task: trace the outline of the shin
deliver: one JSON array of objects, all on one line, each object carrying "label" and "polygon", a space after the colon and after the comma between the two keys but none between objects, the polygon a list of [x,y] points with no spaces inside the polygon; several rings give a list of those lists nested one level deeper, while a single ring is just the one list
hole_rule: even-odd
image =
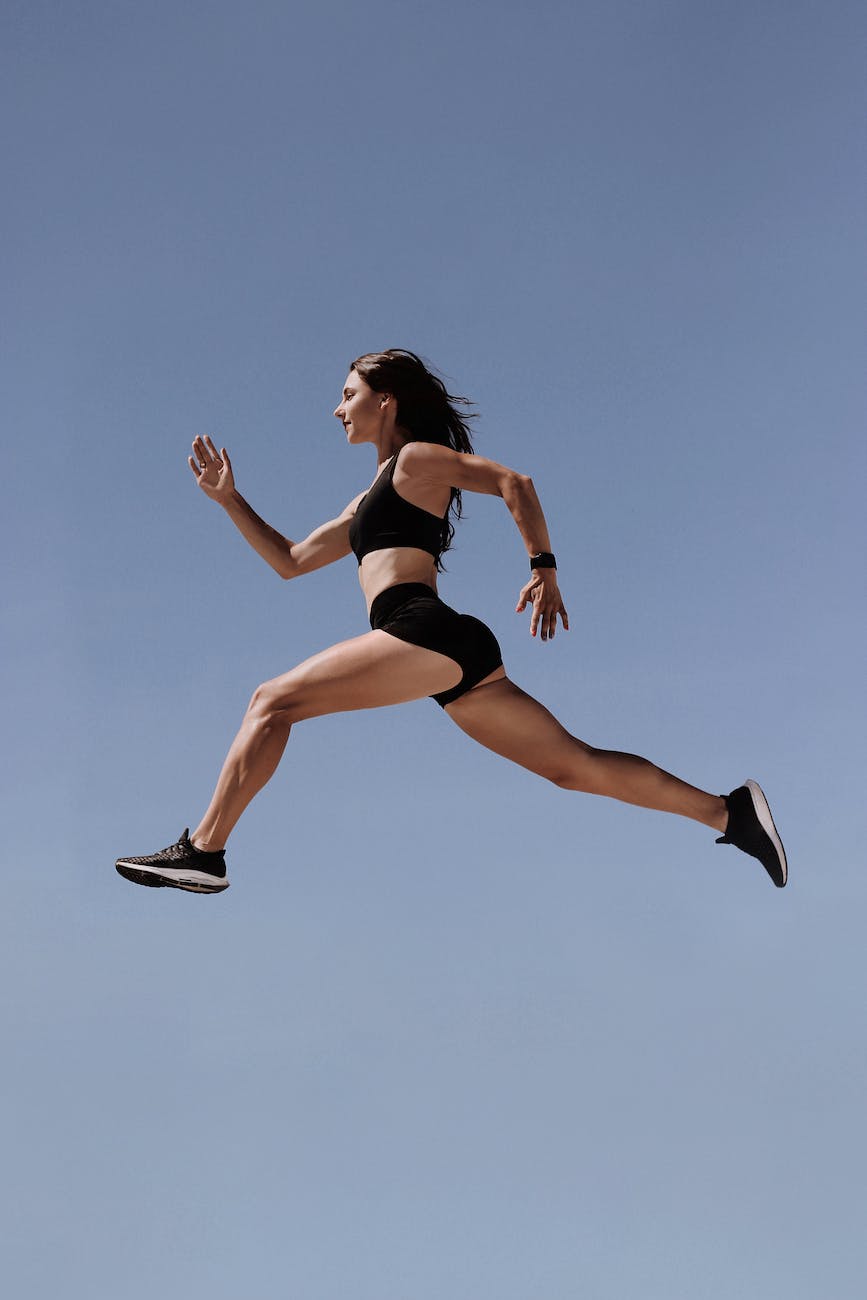
[{"label": "shin", "polygon": [[249,803],[270,779],[278,767],[291,731],[290,710],[278,706],[273,693],[267,683],[255,692],[241,726],[228,752],[208,809],[191,837],[197,847],[210,850],[223,848],[230,833]]}]

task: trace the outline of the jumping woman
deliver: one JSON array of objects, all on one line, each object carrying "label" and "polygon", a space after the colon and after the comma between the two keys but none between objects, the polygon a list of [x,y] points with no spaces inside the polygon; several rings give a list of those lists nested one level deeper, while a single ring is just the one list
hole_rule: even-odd
[{"label": "jumping woman", "polygon": [[529,557],[530,577],[519,593],[518,613],[530,606],[530,633],[547,641],[568,624],[544,515],[530,477],[472,453],[463,398],[453,396],[416,355],[400,348],[359,357],[350,366],[336,414],[351,445],[370,444],[376,452],[377,472],[371,487],[301,542],[290,541],[263,521],[236,490],[229,454],[206,437],[196,437],[189,463],[202,492],[221,505],[253,549],[284,579],[299,577],[355,553],[372,631],[318,653],[290,671],[258,687],[224,763],[210,805],[193,833],[153,855],[119,858],[116,870],[135,883],[211,894],[228,888],[224,845],[244,810],[276,771],[294,723],[331,713],[393,705],[431,695],[463,732],[481,744],[565,789],[587,792],[693,819],[720,833],[717,843],[729,843],[758,859],[779,888],[787,884],[786,856],[762,790],[751,780],[724,797],[705,793],[635,755],[594,748],[571,735],[548,710],[507,678],[496,637],[481,621],[446,606],[437,595],[437,576],[454,531],[450,516],[460,517],[463,490],[501,497],[512,515]]}]

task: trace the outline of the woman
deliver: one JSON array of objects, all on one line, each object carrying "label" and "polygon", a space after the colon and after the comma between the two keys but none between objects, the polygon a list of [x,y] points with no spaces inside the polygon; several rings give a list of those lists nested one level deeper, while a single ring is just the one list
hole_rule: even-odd
[{"label": "woman", "polygon": [[521,590],[516,611],[531,606],[530,633],[546,641],[555,636],[558,620],[568,629],[546,522],[530,478],[472,453],[466,420],[457,409],[466,400],[452,396],[413,352],[396,349],[360,357],[352,363],[336,411],[350,445],[371,444],[377,454],[377,474],[370,488],[301,542],[291,542],[264,522],[236,491],[228,452],[217,449],[209,437],[195,439],[189,463],[200,488],[223,507],[248,542],[284,579],[295,578],[355,553],[372,631],[323,651],[257,689],[224,764],[211,803],[194,832],[156,854],[118,859],[117,870],[133,883],[215,893],[227,887],[224,847],[245,807],[276,771],[294,722],[340,711],[377,707],[432,696],[464,732],[488,748],[564,788],[598,794],[691,818],[722,833],[717,842],[730,843],[760,860],[778,887],[787,883],[786,858],[765,797],[753,781],[722,797],[705,793],[634,755],[596,749],[575,738],[542,706],[508,679],[494,634],[476,618],[455,613],[436,596],[436,577],[454,531],[449,515],[460,516],[462,490],[503,497],[530,556],[530,578]]}]

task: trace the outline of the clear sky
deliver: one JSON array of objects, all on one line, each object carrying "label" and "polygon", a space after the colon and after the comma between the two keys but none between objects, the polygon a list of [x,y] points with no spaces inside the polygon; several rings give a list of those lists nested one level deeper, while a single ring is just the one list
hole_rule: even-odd
[{"label": "clear sky", "polygon": [[[4,901],[0,926],[3,1277],[10,1296],[80,1300],[480,1300],[860,1300],[867,1263],[865,977],[864,250],[864,5],[833,0],[610,0],[504,3],[3,0],[1,8],[4,632]],[[572,630],[544,647],[513,612],[527,557],[507,511],[490,497],[470,499],[441,594],[494,627],[511,675],[589,742],[638,752],[717,793],[752,775],[766,787],[790,856],[788,890],[697,825],[550,788],[469,742],[432,702],[299,725],[278,775],[246,815],[229,847],[231,890],[213,899],[133,888],[114,873],[115,856],[157,849],[197,821],[253,687],[326,645],[367,628],[352,559],[296,584],[281,584],[195,486],[185,458],[196,432],[230,447],[240,489],[267,520],[295,539],[345,505],[375,472],[369,449],[349,449],[332,414],[350,358],[389,345],[418,350],[478,405],[477,450],[533,475],[549,520]]]}]

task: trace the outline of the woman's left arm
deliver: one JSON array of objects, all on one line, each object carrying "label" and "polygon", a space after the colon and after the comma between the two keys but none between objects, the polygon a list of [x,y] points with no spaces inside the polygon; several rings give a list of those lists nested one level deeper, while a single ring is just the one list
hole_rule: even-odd
[{"label": "woman's left arm", "polygon": [[[530,477],[480,456],[463,454],[432,443],[413,442],[407,446],[401,457],[401,465],[408,474],[442,485],[501,497],[512,515],[531,558],[551,551],[550,537],[542,508]],[[516,612],[523,612],[529,602],[532,606],[530,632],[535,637],[540,626],[542,641],[554,638],[558,615],[562,621],[564,630],[568,630],[568,616],[560,595],[555,567],[533,568],[530,579],[520,591]]]}]

